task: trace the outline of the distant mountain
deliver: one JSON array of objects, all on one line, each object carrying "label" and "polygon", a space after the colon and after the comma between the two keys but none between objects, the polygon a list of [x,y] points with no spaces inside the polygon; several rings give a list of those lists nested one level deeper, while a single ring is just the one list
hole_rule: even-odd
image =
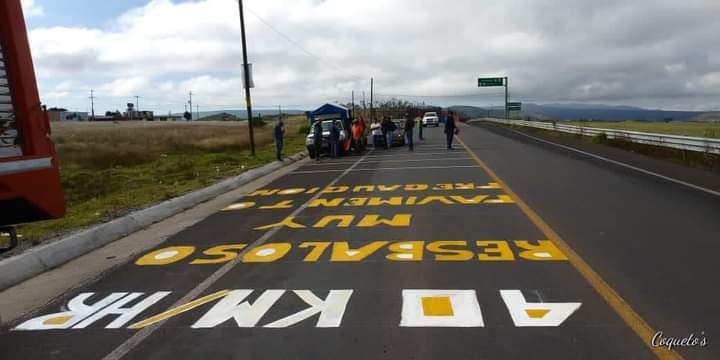
[{"label": "distant mountain", "polygon": [[[720,112],[713,117],[704,117],[707,112],[652,110],[629,106],[618,106],[598,104],[551,104],[541,105],[530,103],[524,103],[522,112],[514,113],[515,116],[530,117],[541,119],[568,120],[578,120],[585,119],[589,120],[620,121],[630,120],[643,121],[662,121],[669,119],[676,121],[688,121],[696,119],[716,118],[720,117]],[[503,106],[495,106],[484,108],[469,106],[454,106],[449,108],[465,113],[469,117],[485,117],[489,113],[493,116],[503,116]],[[697,120],[701,122],[710,120]]]},{"label": "distant mountain", "polygon": [[691,121],[702,122],[720,122],[720,112],[707,112],[695,117],[691,119]]}]

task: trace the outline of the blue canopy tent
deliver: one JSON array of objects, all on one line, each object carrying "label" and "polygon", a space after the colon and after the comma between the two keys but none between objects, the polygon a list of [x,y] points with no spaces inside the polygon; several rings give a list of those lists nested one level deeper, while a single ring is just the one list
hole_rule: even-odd
[{"label": "blue canopy tent", "polygon": [[318,120],[331,120],[336,119],[342,121],[346,129],[349,129],[351,124],[351,117],[350,110],[343,106],[335,104],[326,103],[310,113],[309,120],[311,124]]}]

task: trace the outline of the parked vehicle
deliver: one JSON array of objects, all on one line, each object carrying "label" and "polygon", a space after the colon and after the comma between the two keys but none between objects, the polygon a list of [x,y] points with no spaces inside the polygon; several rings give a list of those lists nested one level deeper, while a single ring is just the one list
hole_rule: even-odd
[{"label": "parked vehicle", "polygon": [[436,112],[426,112],[423,117],[422,122],[422,126],[432,126],[439,127],[440,121],[438,116]]},{"label": "parked vehicle", "polygon": [[[330,131],[333,121],[331,120],[325,120],[321,122],[322,130],[322,144],[320,149],[320,154],[326,153],[329,154],[329,143]],[[339,149],[341,156],[346,148],[346,141],[350,141],[350,137],[348,131],[346,130],[342,121],[336,121],[335,123],[340,131],[340,138],[339,143],[341,144]],[[309,133],[306,138],[305,145],[311,157],[314,157],[316,149],[314,147],[314,126],[311,126]]]},{"label": "parked vehicle", "polygon": [[406,142],[405,133],[405,119],[390,119],[396,125],[396,129],[393,133],[392,141],[391,146],[397,145],[400,146],[405,146]]}]

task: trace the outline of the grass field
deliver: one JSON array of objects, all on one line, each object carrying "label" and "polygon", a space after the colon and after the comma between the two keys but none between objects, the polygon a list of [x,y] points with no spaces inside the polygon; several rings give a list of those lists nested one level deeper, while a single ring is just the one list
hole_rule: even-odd
[{"label": "grass field", "polygon": [[603,128],[635,131],[660,133],[700,137],[720,138],[720,123],[702,122],[671,122],[667,123],[661,122],[635,122],[631,121],[621,122],[571,122],[568,124],[587,127]]},{"label": "grass field", "polygon": [[[61,176],[67,204],[67,215],[62,219],[27,224],[17,227],[23,241],[32,243],[121,216],[127,213],[214,183],[275,160],[275,150],[272,134],[274,120],[264,127],[255,129],[256,157],[250,157],[247,122],[179,123],[172,122],[70,123],[53,123],[53,136],[61,165]],[[285,156],[294,154],[304,149],[304,136],[297,133],[305,120],[304,116],[286,120]]]}]

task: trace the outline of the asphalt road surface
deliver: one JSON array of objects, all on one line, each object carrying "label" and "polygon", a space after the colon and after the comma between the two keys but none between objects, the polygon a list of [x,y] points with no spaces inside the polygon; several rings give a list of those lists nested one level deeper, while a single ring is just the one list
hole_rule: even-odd
[{"label": "asphalt road surface", "polygon": [[[720,201],[716,197],[528,139],[496,127],[463,126],[454,150],[445,150],[443,129],[425,129],[425,141],[416,141],[416,149],[371,150],[362,155],[313,161],[178,234],[165,243],[0,331],[0,359],[642,359],[661,358],[720,359],[720,304],[718,300],[717,259],[720,249]],[[671,350],[663,343],[690,338]]]}]

